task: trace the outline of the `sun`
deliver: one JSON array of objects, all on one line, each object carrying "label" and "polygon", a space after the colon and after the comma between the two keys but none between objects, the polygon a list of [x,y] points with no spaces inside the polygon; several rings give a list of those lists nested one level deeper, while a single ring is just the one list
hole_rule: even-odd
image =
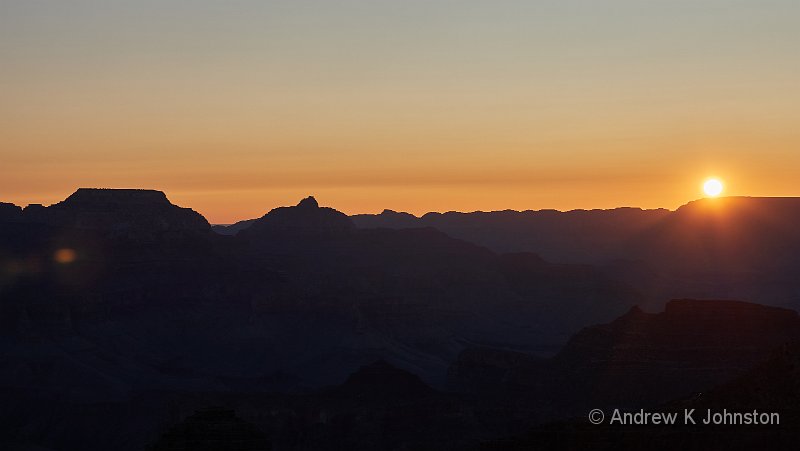
[{"label": "sun", "polygon": [[712,178],[705,181],[703,185],[703,190],[706,195],[710,197],[717,197],[722,193],[723,189],[723,185],[720,179]]}]

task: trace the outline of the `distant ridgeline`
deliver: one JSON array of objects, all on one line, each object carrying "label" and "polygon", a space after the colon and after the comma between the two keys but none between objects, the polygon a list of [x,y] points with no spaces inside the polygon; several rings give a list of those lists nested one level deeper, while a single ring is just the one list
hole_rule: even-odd
[{"label": "distant ridgeline", "polygon": [[[728,197],[703,199],[691,202],[674,211],[664,209],[646,210],[625,207],[606,210],[577,210],[562,212],[556,210],[428,213],[420,217],[387,209],[378,215],[362,214],[352,216],[353,223],[360,228],[387,228],[396,229],[433,227],[451,236],[485,246],[497,252],[534,252],[549,261],[572,263],[605,263],[617,260],[643,260],[656,267],[674,270],[735,271],[752,271],[766,266],[783,270],[789,262],[794,270],[800,263],[800,254],[786,249],[800,250],[800,232],[794,225],[800,222],[800,198],[770,198]],[[214,226],[214,230],[221,234],[232,235],[251,226],[254,220],[245,220],[229,226]]]}]

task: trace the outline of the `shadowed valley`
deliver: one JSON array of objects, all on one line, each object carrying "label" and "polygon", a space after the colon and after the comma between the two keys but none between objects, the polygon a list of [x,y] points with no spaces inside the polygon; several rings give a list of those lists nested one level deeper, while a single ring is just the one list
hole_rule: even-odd
[{"label": "shadowed valley", "polygon": [[[214,439],[239,443],[241,449],[476,449],[513,436],[521,444],[540,425],[580,416],[595,407],[649,408],[713,389],[717,394],[757,377],[770,356],[800,335],[797,295],[800,203],[795,199],[734,198],[697,201],[675,211],[622,209],[605,211],[460,213],[428,214],[420,218],[392,212],[349,217],[308,197],[295,206],[276,208],[257,219],[227,227],[211,226],[198,212],[171,204],[163,192],[146,190],[82,189],[53,206],[0,204],[0,385],[3,441],[19,449],[173,449]],[[691,299],[745,299],[757,302],[698,300]],[[211,424],[220,436],[203,436]]]}]

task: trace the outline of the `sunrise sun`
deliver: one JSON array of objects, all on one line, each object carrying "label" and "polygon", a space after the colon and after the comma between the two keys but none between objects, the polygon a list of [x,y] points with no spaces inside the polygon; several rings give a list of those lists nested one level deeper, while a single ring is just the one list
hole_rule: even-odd
[{"label": "sunrise sun", "polygon": [[710,197],[717,197],[722,193],[723,189],[723,185],[720,179],[712,178],[705,181],[703,185],[703,190],[706,195]]}]

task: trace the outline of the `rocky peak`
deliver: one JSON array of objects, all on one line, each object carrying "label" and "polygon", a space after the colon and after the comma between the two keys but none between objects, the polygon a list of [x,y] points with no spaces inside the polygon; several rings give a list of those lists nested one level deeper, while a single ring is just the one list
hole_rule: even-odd
[{"label": "rocky peak", "polygon": [[271,236],[282,235],[300,235],[304,236],[317,235],[335,235],[348,232],[355,228],[353,223],[347,215],[329,207],[321,207],[312,195],[299,202],[295,207],[280,207],[276,208],[257,220],[247,230],[242,230],[243,236],[267,238]]},{"label": "rocky peak", "polygon": [[300,201],[296,206],[297,208],[304,209],[318,209],[319,205],[316,199],[312,196],[308,196]]},{"label": "rocky peak", "polygon": [[351,217],[357,227],[362,228],[414,228],[426,226],[415,216],[408,213],[385,209],[379,215],[369,214],[363,214],[355,215]]}]

